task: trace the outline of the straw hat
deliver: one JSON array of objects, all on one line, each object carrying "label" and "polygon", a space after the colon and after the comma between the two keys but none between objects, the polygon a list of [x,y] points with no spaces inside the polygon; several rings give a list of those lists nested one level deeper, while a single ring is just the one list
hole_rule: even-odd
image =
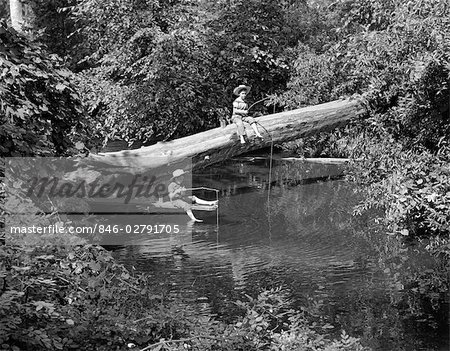
[{"label": "straw hat", "polygon": [[244,85],[240,85],[234,89],[233,92],[235,95],[239,95],[242,90],[245,90],[248,95],[248,91],[249,92],[251,88],[248,86]]},{"label": "straw hat", "polygon": [[171,179],[173,179],[177,177],[181,176],[188,173],[189,172],[186,172],[182,169],[175,169],[177,170],[173,171],[173,175]]}]

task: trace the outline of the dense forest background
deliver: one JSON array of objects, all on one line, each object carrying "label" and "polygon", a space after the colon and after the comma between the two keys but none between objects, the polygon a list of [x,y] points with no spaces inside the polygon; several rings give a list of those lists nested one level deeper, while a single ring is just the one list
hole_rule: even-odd
[{"label": "dense forest background", "polygon": [[[444,0],[422,0],[412,1],[382,0],[292,1],[242,0],[129,0],[111,1],[89,0],[26,0],[28,15],[20,34],[10,28],[9,2],[4,0],[0,2],[0,136],[0,150],[3,157],[66,155],[94,152],[111,140],[124,140],[131,146],[173,139],[218,126],[220,118],[229,116],[233,89],[238,84],[252,85],[250,100],[268,99],[256,109],[261,113],[291,109],[347,97],[360,98],[367,107],[367,115],[342,129],[300,140],[281,146],[304,156],[342,156],[352,158],[347,178],[360,184],[366,199],[355,210],[355,216],[376,208],[386,231],[397,242],[421,242],[442,264],[439,269],[414,276],[403,274],[398,279],[417,290],[419,298],[441,308],[447,304],[450,219],[450,131],[449,106],[450,48],[450,4]],[[50,350],[61,333],[51,307],[32,308],[23,302],[25,291],[12,283],[16,279],[36,279],[10,268],[25,258],[19,249],[1,252],[10,266],[2,266],[5,292],[1,295],[0,308],[11,316],[0,321],[0,326],[7,336],[2,341],[22,346],[21,331],[33,325],[32,320],[48,319],[56,321],[53,326],[34,330],[29,342]],[[113,275],[108,259],[96,251],[85,255],[78,252],[68,259],[61,253],[55,254],[56,260],[80,261],[92,271],[85,277],[77,277],[75,291],[100,270]],[[159,324],[152,341],[169,334],[167,325],[180,331],[181,327],[166,315],[168,324]],[[36,287],[34,302],[57,304],[52,295],[37,293],[40,282],[33,280],[30,286]],[[45,259],[32,268],[41,272],[45,265],[58,272],[60,265]],[[84,318],[66,306],[67,320]],[[121,283],[113,288],[132,294],[134,290]],[[70,340],[82,344],[83,337],[73,332]],[[119,333],[117,325],[108,324],[104,327]],[[404,255],[394,244],[397,249],[389,258]],[[94,304],[94,300],[84,296],[84,303]],[[85,318],[83,333],[90,323]],[[402,271],[403,259],[395,271]],[[62,279],[73,280],[68,273]],[[257,310],[256,304],[246,310]],[[37,309],[47,314],[38,316]]]}]

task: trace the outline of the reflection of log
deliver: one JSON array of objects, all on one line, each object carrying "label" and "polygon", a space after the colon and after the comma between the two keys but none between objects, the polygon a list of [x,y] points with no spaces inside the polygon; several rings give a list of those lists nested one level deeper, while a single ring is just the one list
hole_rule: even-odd
[{"label": "reflection of log", "polygon": [[347,163],[351,160],[347,158],[302,158],[288,157],[286,158],[282,158],[282,160],[291,161],[308,162],[313,163],[324,164],[328,165],[329,164],[335,164],[339,165]]},{"label": "reflection of log", "polygon": [[[225,128],[217,128],[183,138],[138,149],[92,155],[97,160],[109,164],[140,171],[192,159],[192,165],[201,167],[218,162],[239,154],[269,146],[271,140],[267,133],[270,133],[273,142],[280,143],[332,129],[345,124],[365,111],[364,107],[359,100],[341,100],[295,110],[273,114],[257,118],[262,134],[266,136],[264,141],[253,140],[242,146],[236,134],[236,127],[233,123]],[[251,129],[246,125],[247,134],[252,138]]]},{"label": "reflection of log", "polygon": [[[274,161],[278,160],[285,161],[302,162],[306,162],[322,164],[344,164],[349,162],[351,160],[348,158],[329,158],[325,157],[315,158],[293,157],[280,157],[274,154],[273,159]],[[235,160],[251,161],[258,160],[267,160],[267,156],[244,156],[242,157],[235,158]]]}]

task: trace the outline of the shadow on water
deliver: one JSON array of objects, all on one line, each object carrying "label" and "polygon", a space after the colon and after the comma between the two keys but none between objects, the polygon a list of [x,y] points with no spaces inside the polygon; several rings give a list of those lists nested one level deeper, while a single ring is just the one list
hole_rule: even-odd
[{"label": "shadow on water", "polygon": [[[253,294],[267,288],[283,286],[289,290],[296,307],[305,309],[312,316],[327,326],[323,333],[334,335],[344,329],[349,333],[360,336],[366,344],[377,350],[439,350],[447,347],[448,333],[426,323],[409,323],[395,301],[402,300],[403,288],[380,266],[378,253],[366,236],[354,234],[370,230],[366,218],[354,219],[351,214],[353,206],[358,202],[359,196],[353,185],[341,180],[342,166],[277,160],[274,164],[269,191],[268,159],[239,158],[204,170],[193,177],[194,186],[205,186],[220,189],[219,224],[214,213],[201,214],[206,223],[183,225],[179,234],[138,235],[130,239],[129,245],[116,250],[113,254],[121,261],[153,276],[157,282],[170,284],[172,293],[200,304],[206,313],[214,313],[225,319],[232,319],[234,306],[230,301],[241,297],[242,292]],[[434,263],[430,257],[418,253],[410,260],[420,262],[419,269]],[[198,196],[207,197],[212,195],[200,192]]]}]

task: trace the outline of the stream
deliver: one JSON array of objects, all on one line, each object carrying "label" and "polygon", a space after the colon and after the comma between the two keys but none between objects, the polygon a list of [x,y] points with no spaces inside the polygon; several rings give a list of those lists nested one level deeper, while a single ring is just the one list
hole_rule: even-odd
[{"label": "stream", "polygon": [[[377,350],[448,350],[448,322],[441,320],[436,312],[406,313],[404,305],[410,293],[400,282],[399,274],[388,271],[378,248],[382,245],[371,232],[376,232],[369,217],[352,217],[353,208],[362,196],[352,184],[342,178],[343,166],[338,164],[322,164],[304,161],[274,159],[272,172],[269,176],[269,160],[265,157],[240,157],[208,168],[193,175],[193,185],[219,189],[219,211],[196,213],[205,223],[190,224],[185,214],[180,214],[183,223],[179,234],[135,234],[126,244],[115,248],[113,254],[121,263],[152,276],[158,282],[169,284],[171,293],[197,304],[202,313],[217,315],[225,319],[232,319],[233,305],[230,301],[240,298],[243,293],[257,293],[263,290],[282,286],[288,291],[296,308],[305,309],[321,323],[323,332],[331,337],[337,337],[343,328],[350,335],[360,337],[363,343]],[[435,264],[433,259],[420,250],[408,254],[408,264],[415,269],[425,269]],[[195,195],[212,200],[216,196],[213,192],[201,191]]]}]

